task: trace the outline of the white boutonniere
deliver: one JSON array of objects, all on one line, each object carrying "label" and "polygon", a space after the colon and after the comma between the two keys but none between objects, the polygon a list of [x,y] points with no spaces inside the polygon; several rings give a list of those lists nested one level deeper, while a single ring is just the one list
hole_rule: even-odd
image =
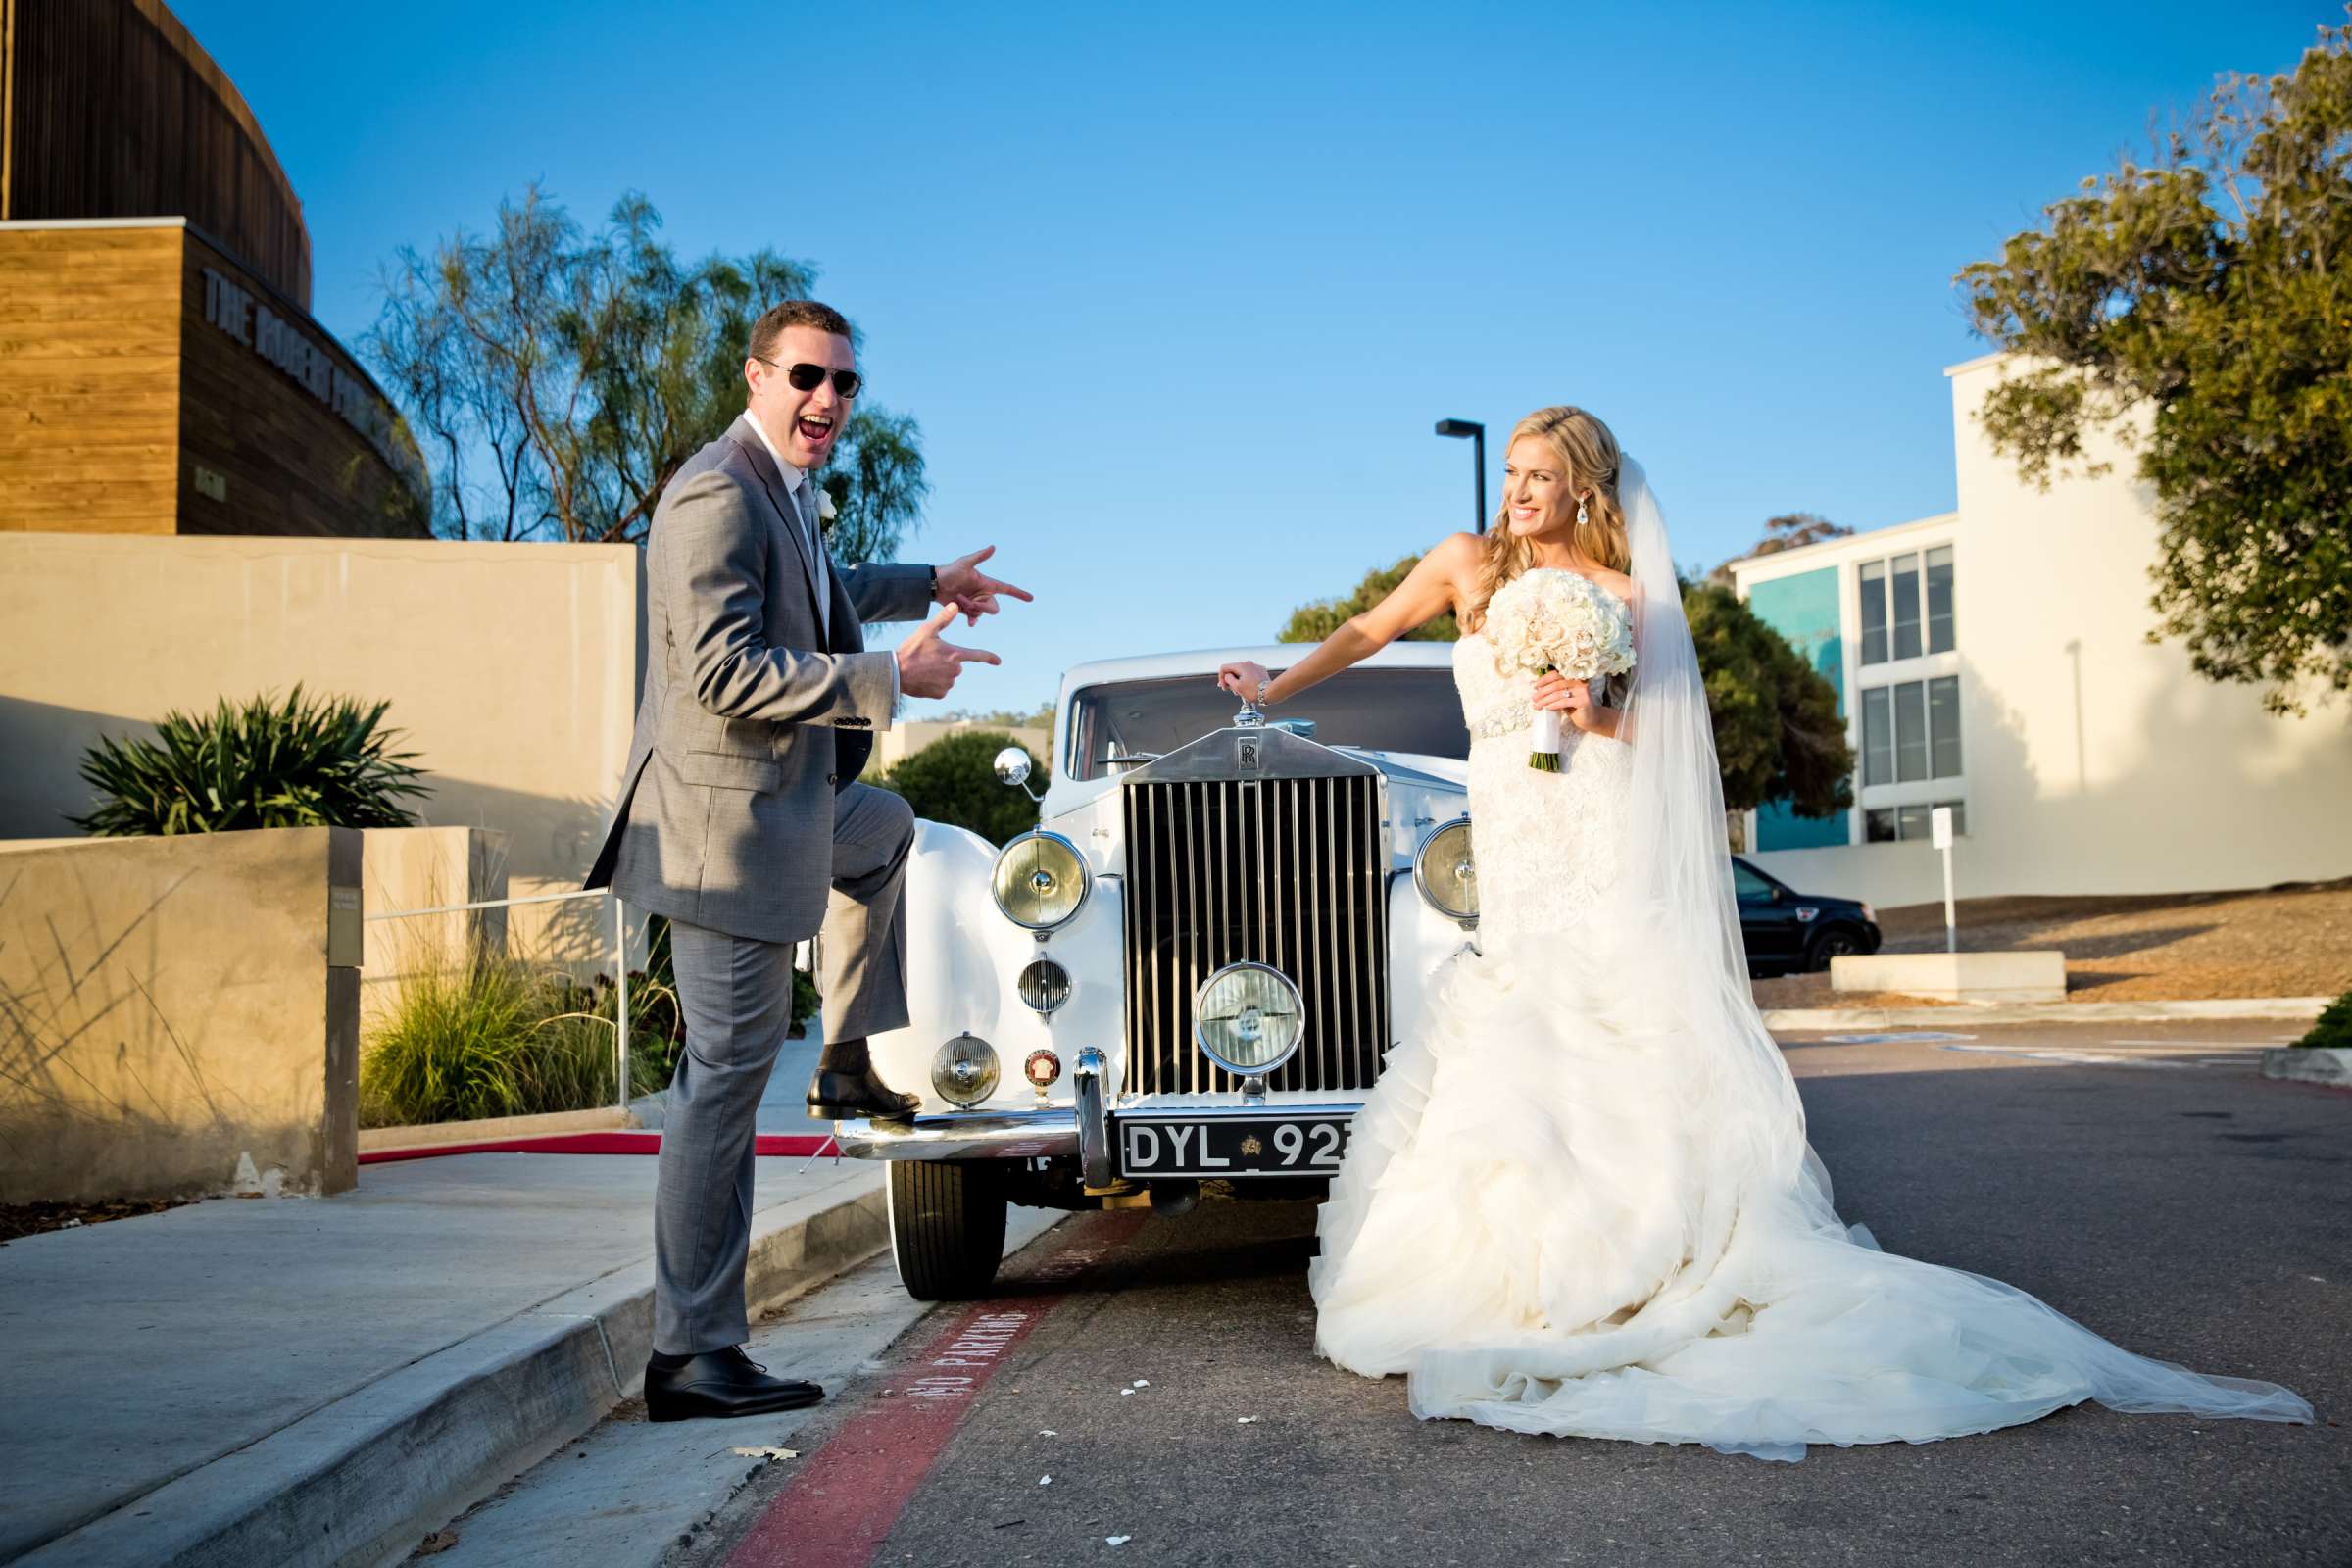
[{"label": "white boutonniere", "polygon": [[830,523],[836,517],[838,510],[829,492],[823,485],[819,484],[816,488],[817,506],[817,514],[820,523]]}]

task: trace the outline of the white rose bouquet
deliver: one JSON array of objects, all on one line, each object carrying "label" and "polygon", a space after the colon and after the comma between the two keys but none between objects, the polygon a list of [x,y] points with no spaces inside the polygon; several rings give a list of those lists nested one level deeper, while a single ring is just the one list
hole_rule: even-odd
[{"label": "white rose bouquet", "polygon": [[[1630,671],[1636,664],[1629,618],[1605,591],[1579,573],[1554,567],[1527,571],[1495,592],[1488,608],[1485,631],[1500,673],[1541,675],[1557,672],[1573,680],[1593,680]],[[1560,771],[1561,713],[1542,710],[1534,714],[1530,766],[1541,771]]]}]

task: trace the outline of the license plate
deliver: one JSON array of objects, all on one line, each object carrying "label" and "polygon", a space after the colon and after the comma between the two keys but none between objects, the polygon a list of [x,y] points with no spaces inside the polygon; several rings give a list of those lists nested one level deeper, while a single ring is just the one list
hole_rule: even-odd
[{"label": "license plate", "polygon": [[1338,1170],[1348,1145],[1350,1124],[1346,1117],[1122,1117],[1117,1120],[1122,1175],[1130,1177],[1207,1177],[1329,1175]]}]

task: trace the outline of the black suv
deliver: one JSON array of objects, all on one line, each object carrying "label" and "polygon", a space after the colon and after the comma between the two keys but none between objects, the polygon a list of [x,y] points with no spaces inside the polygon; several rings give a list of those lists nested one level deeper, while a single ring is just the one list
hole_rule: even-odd
[{"label": "black suv", "polygon": [[1827,970],[1833,956],[1873,954],[1881,947],[1882,935],[1871,905],[1854,900],[1798,893],[1740,858],[1733,857],[1734,883],[1747,962],[1752,976],[1760,978],[1799,971]]}]

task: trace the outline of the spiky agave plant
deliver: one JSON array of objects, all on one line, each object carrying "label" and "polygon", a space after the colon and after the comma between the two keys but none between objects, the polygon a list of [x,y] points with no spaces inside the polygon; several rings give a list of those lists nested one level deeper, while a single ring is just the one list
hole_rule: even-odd
[{"label": "spiky agave plant", "polygon": [[79,772],[98,792],[98,806],[88,816],[69,818],[90,834],[107,836],[165,835],[289,826],[394,827],[416,825],[402,799],[428,793],[411,754],[388,749],[401,732],[379,728],[388,703],[364,708],[352,697],[310,698],[299,684],[281,700],[265,694],[236,707],[223,698],[209,716],[168,713],[153,740],[103,739],[86,754]]}]

